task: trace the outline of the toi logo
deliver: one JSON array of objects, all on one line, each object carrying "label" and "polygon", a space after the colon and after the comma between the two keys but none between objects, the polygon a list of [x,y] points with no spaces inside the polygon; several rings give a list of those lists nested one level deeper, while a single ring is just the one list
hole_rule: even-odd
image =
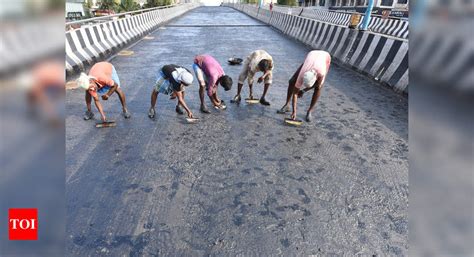
[{"label": "toi logo", "polygon": [[37,212],[37,208],[32,209],[9,209],[9,240],[37,240],[37,229],[38,225]]}]

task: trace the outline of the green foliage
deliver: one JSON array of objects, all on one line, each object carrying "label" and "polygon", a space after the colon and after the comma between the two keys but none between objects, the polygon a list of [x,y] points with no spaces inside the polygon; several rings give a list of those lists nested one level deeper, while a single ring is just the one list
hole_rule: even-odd
[{"label": "green foliage", "polygon": [[134,0],[122,0],[122,2],[119,6],[119,11],[122,12],[127,12],[136,10],[140,9],[139,3],[138,5]]},{"label": "green foliage", "polygon": [[249,4],[257,4],[258,2],[258,0],[243,0],[244,3]]},{"label": "green foliage", "polygon": [[91,12],[90,11],[91,6],[92,8],[92,3],[91,1],[93,0],[86,0],[83,4],[84,14],[85,12],[84,18],[91,18],[92,16]]},{"label": "green foliage", "polygon": [[48,8],[57,10],[62,9],[64,9],[65,1],[63,0],[49,0],[48,3]]},{"label": "green foliage", "polygon": [[115,11],[117,8],[117,6],[114,0],[101,0],[100,2],[99,9],[104,10],[111,10]]},{"label": "green foliage", "polygon": [[85,2],[84,0],[83,7],[89,9],[92,7],[92,0],[86,0]]},{"label": "green foliage", "polygon": [[169,5],[173,4],[173,0],[147,0],[147,2],[144,6],[144,8],[149,8],[163,6]]},{"label": "green foliage", "polygon": [[297,6],[298,4],[297,0],[277,0],[277,3],[280,5]]}]

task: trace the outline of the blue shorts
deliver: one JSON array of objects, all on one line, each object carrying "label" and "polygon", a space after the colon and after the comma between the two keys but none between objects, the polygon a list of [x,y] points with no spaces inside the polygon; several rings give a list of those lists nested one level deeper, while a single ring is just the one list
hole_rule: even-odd
[{"label": "blue shorts", "polygon": [[164,74],[160,69],[160,71],[158,74],[157,79],[155,83],[154,89],[155,91],[166,95],[170,95],[173,91],[173,90],[171,87],[171,85],[168,79],[166,79]]},{"label": "blue shorts", "polygon": [[[120,87],[120,81],[118,75],[114,66],[112,66],[112,79],[118,86],[119,89]],[[107,85],[97,90],[97,93],[100,95],[102,95],[108,92],[110,89],[112,85]]]}]

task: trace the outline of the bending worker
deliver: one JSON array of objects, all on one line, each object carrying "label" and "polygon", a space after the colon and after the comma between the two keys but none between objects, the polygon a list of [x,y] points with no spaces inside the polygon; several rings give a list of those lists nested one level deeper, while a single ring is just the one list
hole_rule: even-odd
[{"label": "bending worker", "polygon": [[151,95],[151,105],[148,114],[149,118],[152,119],[155,117],[155,107],[158,95],[160,93],[167,95],[171,95],[171,99],[178,98],[178,102],[175,109],[177,113],[181,115],[185,113],[182,111],[181,106],[185,109],[189,118],[194,118],[192,113],[186,104],[184,100],[185,92],[185,87],[191,85],[193,81],[193,77],[191,73],[184,67],[173,64],[165,65],[158,71],[158,77],[153,88]]},{"label": "bending worker", "polygon": [[296,114],[297,98],[301,98],[307,91],[314,89],[314,91],[309,109],[307,110],[306,119],[307,123],[312,121],[312,111],[321,93],[321,90],[330,67],[331,57],[327,51],[315,50],[308,53],[303,64],[298,68],[289,81],[289,83],[286,102],[282,108],[276,112],[283,114],[290,111],[288,105],[292,97],[293,99],[293,111],[291,115],[292,120],[296,119]]},{"label": "bending worker", "polygon": [[266,51],[262,50],[256,50],[249,55],[246,59],[243,65],[243,69],[239,76],[237,94],[231,101],[233,103],[238,103],[242,100],[240,95],[244,82],[245,78],[248,80],[249,88],[249,98],[254,100],[253,93],[253,88],[254,76],[257,72],[261,72],[264,74],[256,81],[259,83],[264,82],[264,88],[263,93],[260,99],[260,103],[269,107],[270,103],[264,99],[270,86],[272,82],[273,59]]},{"label": "bending worker", "polygon": [[205,104],[204,99],[204,92],[206,91],[209,98],[211,102],[215,108],[221,110],[225,109],[224,101],[220,100],[217,95],[218,84],[220,84],[224,89],[226,91],[230,90],[232,86],[232,80],[229,76],[225,75],[222,67],[216,59],[209,55],[198,55],[194,58],[194,62],[193,67],[194,71],[199,83],[199,92],[200,100],[201,104],[200,111],[204,113],[210,113]]},{"label": "bending worker", "polygon": [[121,86],[119,78],[114,66],[108,62],[100,62],[93,65],[90,70],[88,76],[83,72],[77,80],[77,84],[81,87],[86,90],[85,97],[87,110],[84,116],[84,120],[88,120],[93,118],[94,114],[91,109],[91,103],[93,98],[95,103],[95,104],[101,116],[102,121],[106,122],[106,117],[102,105],[99,100],[98,94],[101,95],[102,100],[107,101],[111,95],[115,92],[118,96],[122,106],[123,116],[127,119],[131,117],[131,116],[127,109],[125,95],[121,89]]}]

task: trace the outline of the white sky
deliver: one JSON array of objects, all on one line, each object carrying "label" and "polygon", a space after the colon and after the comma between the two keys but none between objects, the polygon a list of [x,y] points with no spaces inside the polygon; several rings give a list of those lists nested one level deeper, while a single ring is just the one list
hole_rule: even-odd
[{"label": "white sky", "polygon": [[210,6],[217,6],[221,4],[222,2],[222,0],[201,0],[199,1],[205,5]]}]

